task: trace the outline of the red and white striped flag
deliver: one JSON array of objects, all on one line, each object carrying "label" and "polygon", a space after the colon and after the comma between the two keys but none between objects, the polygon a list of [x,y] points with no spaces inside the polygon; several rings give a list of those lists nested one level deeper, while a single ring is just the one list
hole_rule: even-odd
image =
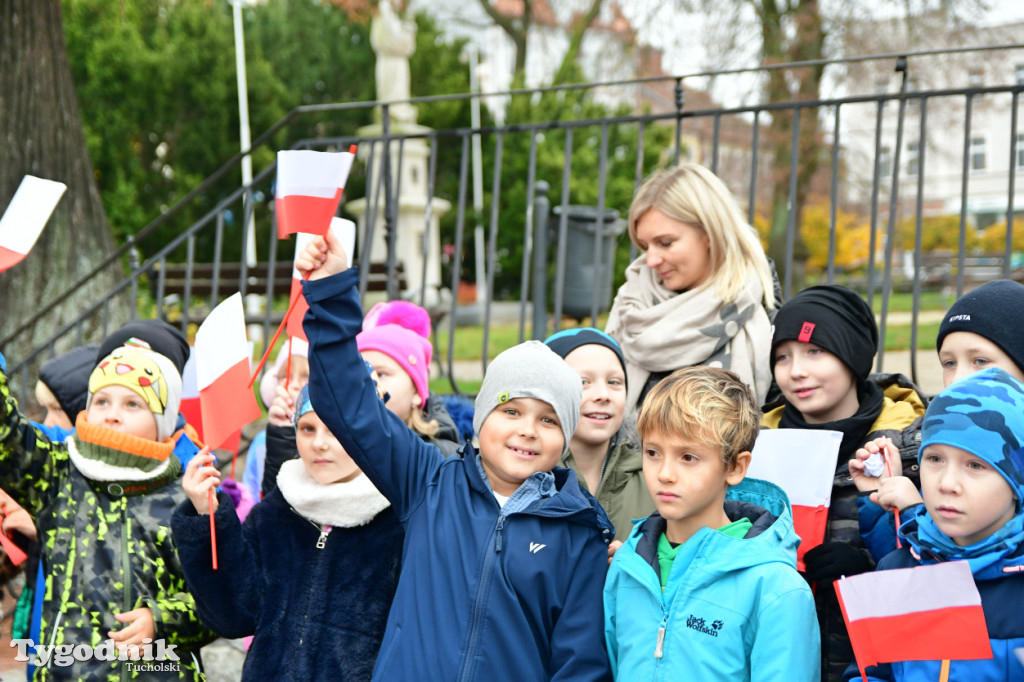
[{"label": "red and white striped flag", "polygon": [[[290,297],[292,301],[298,300],[289,314],[286,331],[289,336],[308,341],[302,326],[304,316],[309,307],[301,293],[301,276],[293,263],[292,283]],[[356,223],[349,220],[334,217],[331,222],[331,231],[345,249],[351,264],[354,245]],[[306,233],[300,233],[296,236],[295,255],[296,259],[306,247],[314,235]]]},{"label": "red and white striped flag", "polygon": [[865,667],[889,662],[928,660],[939,661],[989,659],[993,656],[980,596],[967,561],[957,561],[904,569],[877,571],[838,580],[835,585],[858,664],[863,676]]},{"label": "red and white striped flag", "polygon": [[261,412],[249,384],[250,372],[250,352],[246,334],[241,295],[236,293],[217,306],[198,329],[195,336],[196,380],[200,397],[204,443],[212,449],[224,447],[234,435],[245,425],[261,416]]},{"label": "red and white striped flag", "polygon": [[203,436],[201,403],[196,372],[196,350],[193,348],[182,372],[182,395],[179,410],[186,422],[194,428],[200,441],[204,441]]},{"label": "red and white striped flag", "polygon": [[303,150],[284,150],[277,153],[277,177],[275,193],[275,207],[279,239],[295,233],[325,234],[337,210],[346,181],[354,159],[353,151],[340,153],[322,152]]},{"label": "red and white striped flag", "polygon": [[25,175],[6,210],[0,219],[0,273],[19,263],[31,250],[67,188],[65,184],[32,176]]},{"label": "red and white striped flag", "polygon": [[835,470],[842,433],[837,431],[794,429],[762,429],[755,443],[747,476],[767,480],[779,486],[786,492],[791,504],[795,530],[801,539],[797,554],[797,568],[801,571],[805,570],[803,558],[807,551],[821,544],[824,538]]}]

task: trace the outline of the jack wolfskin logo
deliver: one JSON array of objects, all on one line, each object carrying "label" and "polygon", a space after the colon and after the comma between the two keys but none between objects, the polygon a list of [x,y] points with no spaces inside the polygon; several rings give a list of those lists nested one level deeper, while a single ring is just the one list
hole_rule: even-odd
[{"label": "jack wolfskin logo", "polygon": [[699,632],[709,635],[713,637],[717,637],[724,624],[722,620],[715,620],[709,626],[706,622],[704,618],[697,617],[691,614],[687,617],[686,626]]},{"label": "jack wolfskin logo", "polygon": [[531,542],[529,552],[536,554],[542,549],[546,547],[546,544]]}]

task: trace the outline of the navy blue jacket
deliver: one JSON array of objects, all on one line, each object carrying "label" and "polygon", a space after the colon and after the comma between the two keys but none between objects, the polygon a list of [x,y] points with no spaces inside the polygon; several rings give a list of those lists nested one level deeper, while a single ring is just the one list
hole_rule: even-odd
[{"label": "navy blue jacket", "polygon": [[445,458],[435,446],[424,443],[379,401],[356,348],[355,337],[361,328],[362,316],[357,295],[358,272],[354,268],[331,277],[302,284],[310,309],[303,324],[310,343],[310,394],[317,413],[372,482],[390,500],[406,531],[401,577],[373,678],[390,682],[405,680],[611,680],[603,639],[602,587],[607,569],[607,546],[613,532],[605,515],[568,470],[554,469],[557,493],[504,517],[470,449],[463,457]]},{"label": "navy blue jacket", "polygon": [[390,506],[363,527],[333,527],[322,549],[316,547],[321,532],[317,526],[293,510],[276,487],[260,504],[255,505],[242,526],[239,522],[229,498],[221,492],[215,517],[218,554],[218,571],[212,571],[208,515],[199,515],[189,500],[176,507],[171,525],[180,560],[202,622],[222,636],[232,638],[255,635],[243,668],[243,680],[327,680],[338,681],[369,680],[378,652],[398,578],[403,530]]}]

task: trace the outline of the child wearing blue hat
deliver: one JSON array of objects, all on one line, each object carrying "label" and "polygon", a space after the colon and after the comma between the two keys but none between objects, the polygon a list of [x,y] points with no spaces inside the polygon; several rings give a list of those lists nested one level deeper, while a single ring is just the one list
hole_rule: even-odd
[{"label": "child wearing blue hat", "polygon": [[[183,567],[202,619],[220,635],[232,638],[255,635],[243,668],[243,680],[369,680],[376,660],[398,579],[404,534],[396,513],[313,410],[307,384],[297,398],[294,422],[299,459],[286,460],[279,470],[275,486],[241,524],[225,493],[220,493],[210,511],[207,492],[220,481],[211,455],[198,455],[187,467],[182,484],[190,499],[177,507],[172,518],[172,528]],[[209,527],[209,513],[215,514],[219,569],[213,571]]]},{"label": "child wearing blue hat", "polygon": [[[1024,647],[1024,620],[1020,615],[1024,606],[1024,514],[1020,500],[1024,499],[1024,384],[1000,368],[990,368],[954,382],[932,400],[924,418],[919,459],[922,503],[904,509],[899,535],[906,543],[879,562],[878,570],[912,567],[948,561],[968,561],[979,591],[994,655],[993,659],[950,662],[948,680],[1024,680],[1024,669],[1014,653]],[[902,661],[867,668],[868,679],[899,681],[940,679],[941,661]],[[846,681],[861,677],[854,663],[845,674]]]}]

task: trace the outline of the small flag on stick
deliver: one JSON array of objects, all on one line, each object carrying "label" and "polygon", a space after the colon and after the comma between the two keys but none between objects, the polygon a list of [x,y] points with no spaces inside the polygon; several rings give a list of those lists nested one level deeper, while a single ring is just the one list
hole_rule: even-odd
[{"label": "small flag on stick", "polygon": [[65,184],[32,176],[26,174],[0,221],[0,272],[8,269],[24,259],[31,250],[67,188]]},{"label": "small flag on stick", "polygon": [[758,435],[752,454],[747,476],[767,480],[779,486],[786,492],[791,504],[795,530],[801,539],[797,554],[797,569],[805,571],[804,556],[807,551],[821,544],[824,539],[836,462],[842,437],[841,432],[798,429],[763,429]]},{"label": "small flag on stick", "polygon": [[293,233],[303,232],[322,235],[326,233],[337,210],[354,159],[355,145],[347,152],[337,153],[302,150],[282,150],[277,153],[277,179],[275,193],[275,207],[279,239]]},{"label": "small flag on stick", "polygon": [[937,661],[987,659],[993,656],[980,596],[967,561],[957,561],[904,569],[877,571],[838,580],[835,585],[862,678],[868,666],[899,661],[933,660]]}]

